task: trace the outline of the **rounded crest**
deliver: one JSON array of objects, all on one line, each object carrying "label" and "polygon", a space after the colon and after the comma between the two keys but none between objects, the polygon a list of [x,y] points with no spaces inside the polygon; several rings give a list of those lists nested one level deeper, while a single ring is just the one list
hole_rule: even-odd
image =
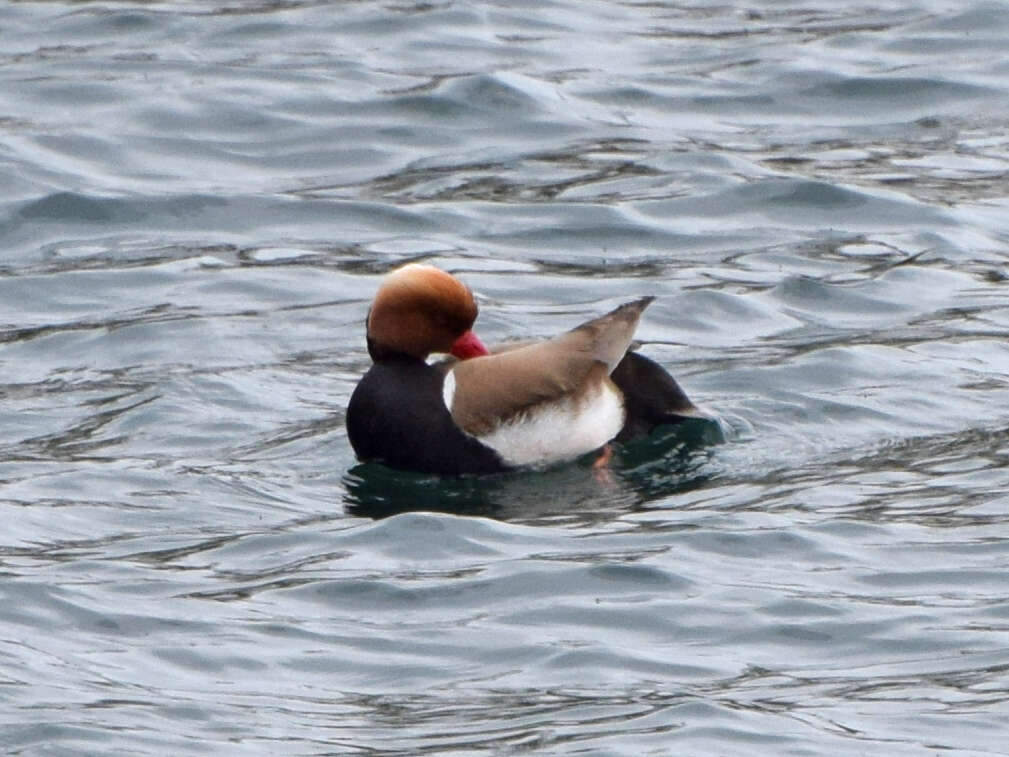
[{"label": "rounded crest", "polygon": [[429,265],[412,263],[398,268],[387,275],[375,296],[367,321],[367,331],[369,351],[374,359],[394,353],[400,353],[423,359],[433,352],[450,352],[456,340],[472,327],[478,313],[477,305],[469,288],[453,275]]}]

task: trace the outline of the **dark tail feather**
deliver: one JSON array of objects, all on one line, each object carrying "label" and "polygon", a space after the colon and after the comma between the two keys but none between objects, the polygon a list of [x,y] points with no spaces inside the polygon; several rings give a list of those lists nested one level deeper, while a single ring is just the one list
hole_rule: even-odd
[{"label": "dark tail feather", "polygon": [[708,418],[709,416],[694,405],[672,376],[661,366],[650,359],[635,352],[628,352],[611,374],[611,378],[624,395],[626,418],[624,427],[615,439],[619,442],[626,442],[649,435],[656,426],[664,424],[675,424],[690,418]]}]

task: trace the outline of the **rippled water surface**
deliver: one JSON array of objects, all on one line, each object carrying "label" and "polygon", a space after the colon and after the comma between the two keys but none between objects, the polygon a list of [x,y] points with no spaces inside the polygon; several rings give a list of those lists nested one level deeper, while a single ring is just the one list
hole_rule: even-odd
[{"label": "rippled water surface", "polygon": [[[25,2],[0,4],[0,749],[8,754],[729,755],[1009,755],[1009,27],[1004,2],[919,0],[866,3],[790,2],[188,2]],[[361,322],[381,274],[408,260],[427,260],[460,274],[478,293],[484,339],[551,335],[634,296],[658,295],[639,333],[643,352],[668,366],[691,396],[720,418],[724,444],[702,423],[621,450],[608,480],[581,463],[538,473],[443,481],[356,465],[344,432],[344,406],[368,362]]]}]

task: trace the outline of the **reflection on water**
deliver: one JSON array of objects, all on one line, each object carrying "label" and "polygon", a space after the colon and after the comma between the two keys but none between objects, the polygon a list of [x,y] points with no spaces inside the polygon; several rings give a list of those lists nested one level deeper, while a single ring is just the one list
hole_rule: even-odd
[{"label": "reflection on water", "polygon": [[[531,522],[558,518],[576,521],[598,517],[601,511],[610,511],[610,518],[639,504],[670,497],[697,487],[706,481],[707,446],[725,441],[718,420],[688,419],[674,426],[660,426],[652,436],[618,447],[608,470],[593,471],[591,454],[579,463],[560,465],[549,469],[476,476],[441,477],[395,470],[373,462],[354,466],[345,475],[348,512],[366,518],[383,518],[400,513],[425,511]],[[559,501],[555,493],[565,492]]]},{"label": "reflection on water", "polygon": [[[379,464],[361,464],[350,469],[344,479],[349,513],[363,517],[380,518],[405,512],[426,511],[534,522],[550,520],[581,521],[613,517],[640,504],[669,497],[704,484],[710,474],[705,466],[708,446],[725,440],[718,420],[688,419],[677,425],[660,427],[652,436],[618,448],[610,470],[593,471],[591,455],[579,464],[568,464],[545,470],[492,475],[443,478],[394,470]],[[563,500],[555,494],[564,491]]]}]

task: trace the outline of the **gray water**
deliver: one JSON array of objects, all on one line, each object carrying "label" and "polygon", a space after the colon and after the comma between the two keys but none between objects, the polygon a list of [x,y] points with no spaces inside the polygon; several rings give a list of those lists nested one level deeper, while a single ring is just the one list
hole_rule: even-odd
[{"label": "gray water", "polygon": [[[730,755],[1009,755],[1009,5],[986,1],[754,2],[196,2],[28,2],[0,4],[0,748],[5,754]],[[713,445],[711,428],[688,428],[621,451],[608,481],[581,463],[538,473],[444,481],[356,465],[344,432],[344,406],[368,362],[361,322],[382,273],[409,260],[427,260],[459,274],[478,294],[483,339],[548,336],[638,295],[658,295],[641,328],[642,351],[670,368],[693,399],[716,415],[727,441]]]}]

